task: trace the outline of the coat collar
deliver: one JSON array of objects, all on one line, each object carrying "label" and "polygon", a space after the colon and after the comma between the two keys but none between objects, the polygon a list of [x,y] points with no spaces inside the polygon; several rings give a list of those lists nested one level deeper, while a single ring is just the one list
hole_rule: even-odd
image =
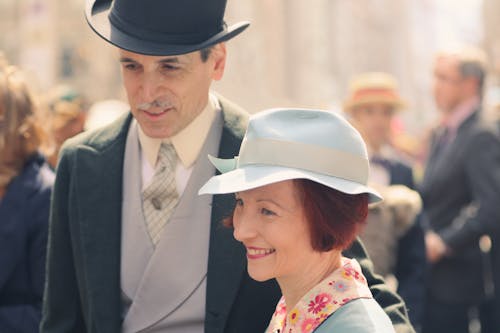
[{"label": "coat collar", "polygon": [[[241,244],[233,239],[232,230],[223,226],[222,221],[231,211],[234,206],[234,195],[230,194],[214,195],[212,203],[211,228],[209,248],[209,257],[207,277],[207,293],[205,327],[206,332],[223,332],[232,306],[236,298],[240,283],[246,268],[245,251]],[[231,158],[237,154],[248,122],[248,114],[238,107],[222,97],[218,96],[221,106],[224,123],[218,157],[223,158]]]},{"label": "coat collar", "polygon": [[342,306],[353,300],[361,298],[372,298],[367,282],[361,271],[361,268],[355,259],[349,259],[344,257],[342,260],[342,266],[333,272],[325,279],[312,289],[306,293],[292,309],[287,308],[284,298],[281,299],[277,306],[266,333],[293,332],[312,332],[326,319]]},{"label": "coat collar", "polygon": [[104,129],[97,132],[86,133],[86,144],[77,145],[73,163],[73,185],[79,193],[88,193],[77,198],[76,208],[73,213],[77,215],[76,219],[80,223],[74,228],[80,228],[79,232],[74,234],[80,238],[74,242],[82,247],[82,263],[75,263],[85,268],[82,282],[88,293],[88,301],[93,312],[88,317],[95,317],[95,322],[114,322],[121,319],[120,268],[121,225],[121,209],[123,160],[126,136],[132,118],[129,113]]},{"label": "coat collar", "polygon": [[450,163],[455,157],[459,151],[463,151],[465,143],[467,139],[468,135],[467,133],[479,119],[478,119],[480,111],[477,110],[464,120],[458,128],[456,135],[444,148],[438,149],[438,136],[436,132],[433,133],[429,156],[427,162],[424,175],[421,186],[421,190],[424,191],[435,181],[435,177],[439,178],[442,170],[449,170]]}]

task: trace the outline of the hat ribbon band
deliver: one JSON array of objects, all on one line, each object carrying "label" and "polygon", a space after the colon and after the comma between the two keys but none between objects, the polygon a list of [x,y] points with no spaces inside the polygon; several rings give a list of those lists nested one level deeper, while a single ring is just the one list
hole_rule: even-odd
[{"label": "hat ribbon band", "polygon": [[358,91],[353,94],[353,99],[362,98],[372,96],[377,96],[389,98],[398,99],[399,98],[395,92],[394,90],[388,89],[363,89]]},{"label": "hat ribbon band", "polygon": [[237,168],[247,165],[256,164],[272,165],[300,169],[313,172],[324,175],[336,177],[366,185],[368,177],[368,160],[369,159],[336,149],[301,143],[268,139],[250,139],[243,142],[237,162]]}]

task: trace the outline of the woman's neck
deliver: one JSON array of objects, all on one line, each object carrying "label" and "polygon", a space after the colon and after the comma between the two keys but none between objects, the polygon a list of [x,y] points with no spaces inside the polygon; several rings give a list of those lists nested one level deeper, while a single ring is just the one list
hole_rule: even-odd
[{"label": "woman's neck", "polygon": [[336,250],[320,253],[320,260],[312,260],[305,265],[300,272],[295,275],[277,278],[278,284],[279,284],[286,303],[287,312],[291,310],[307,292],[326,278],[333,272],[341,266],[341,251]]}]

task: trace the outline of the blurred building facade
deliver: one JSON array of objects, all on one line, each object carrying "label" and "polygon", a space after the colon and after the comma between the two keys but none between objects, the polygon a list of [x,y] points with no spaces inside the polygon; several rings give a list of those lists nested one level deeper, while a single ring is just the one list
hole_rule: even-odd
[{"label": "blurred building facade", "polygon": [[[228,43],[228,62],[225,78],[214,88],[254,112],[268,107],[293,105],[308,107],[338,108],[347,92],[349,77],[364,71],[388,71],[399,79],[402,95],[408,99],[410,111],[401,115],[409,131],[418,132],[435,115],[430,86],[432,57],[440,42],[438,22],[442,22],[440,0],[311,0],[229,0],[226,15],[228,23],[249,19],[252,24],[248,31]],[[41,89],[46,89],[56,83],[69,83],[84,91],[90,99],[123,98],[118,64],[115,50],[99,39],[86,24],[83,13],[85,0],[0,0],[0,47],[11,61],[32,70]],[[491,32],[500,31],[498,14],[493,18],[493,13],[500,13],[500,0],[484,0],[484,38],[475,32],[466,42],[484,43],[489,53],[500,59],[500,36]],[[483,24],[473,20],[472,24]]]}]

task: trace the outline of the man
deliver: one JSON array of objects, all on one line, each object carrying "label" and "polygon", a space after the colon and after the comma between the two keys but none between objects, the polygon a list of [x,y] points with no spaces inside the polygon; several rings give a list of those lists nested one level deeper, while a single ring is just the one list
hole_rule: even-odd
[{"label": "man", "polygon": [[[350,95],[344,103],[344,110],[351,121],[360,132],[366,142],[371,162],[370,182],[381,189],[385,202],[370,211],[368,222],[362,237],[367,249],[375,264],[376,271],[381,274],[390,273],[397,279],[397,290],[406,303],[412,324],[417,328],[421,326],[423,308],[426,264],[423,226],[415,217],[419,209],[413,202],[419,202],[418,194],[395,185],[404,185],[410,189],[414,188],[413,172],[390,142],[393,140],[391,127],[395,114],[403,108],[405,104],[398,92],[396,80],[390,74],[379,72],[369,72],[355,76],[350,83]],[[399,209],[399,216],[384,213],[381,207],[385,205],[391,209]],[[381,245],[396,253],[379,253]],[[394,257],[394,263],[389,263],[389,257]],[[388,231],[384,226],[391,226]],[[413,213],[410,212],[416,206]],[[417,200],[412,199],[416,196]]]},{"label": "man", "polygon": [[485,73],[484,58],[479,50],[466,48],[461,50],[443,52],[437,55],[434,65],[434,95],[436,104],[441,113],[441,120],[432,137],[429,157],[420,191],[424,202],[424,209],[429,225],[429,230],[426,235],[427,258],[431,263],[424,328],[424,333],[441,332],[468,332],[470,309],[480,304],[484,296],[483,269],[478,241],[482,235],[497,233],[500,225],[500,142],[498,131],[493,122],[485,122],[481,113],[481,99]]},{"label": "man", "polygon": [[[245,250],[233,239],[231,230],[222,227],[221,221],[234,205],[233,196],[197,196],[198,189],[216,172],[207,159],[208,154],[228,158],[237,155],[248,117],[246,113],[222,97],[209,94],[211,82],[222,78],[227,53],[224,43],[245,29],[249,23],[240,23],[227,28],[223,20],[226,0],[128,0],[102,1],[87,1],[86,17],[96,33],[119,49],[124,84],[132,113],[102,129],[79,136],[66,144],[59,164],[52,209],[47,282],[42,332],[208,332],[264,332],[280,295],[275,281],[259,283],[250,279],[245,270]],[[406,321],[404,304],[367,270],[366,274],[376,298],[386,309],[401,332],[411,332],[412,328]],[[360,244],[356,243],[349,254],[358,256],[363,267],[369,265]]]}]

